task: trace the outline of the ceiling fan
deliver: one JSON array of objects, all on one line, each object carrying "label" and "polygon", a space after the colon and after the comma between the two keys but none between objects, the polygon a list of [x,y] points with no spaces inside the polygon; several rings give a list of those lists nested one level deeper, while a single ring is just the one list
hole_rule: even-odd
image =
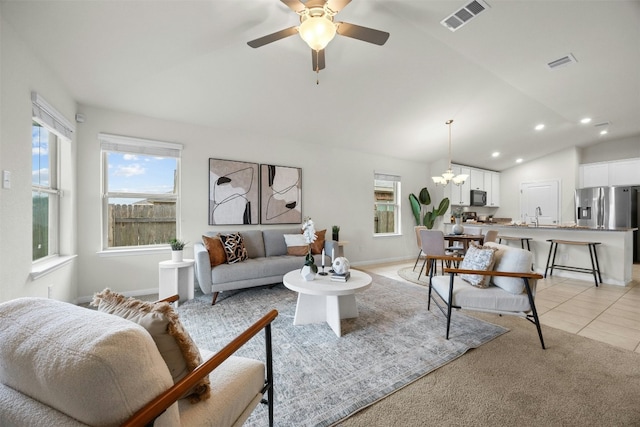
[{"label": "ceiling fan", "polygon": [[389,37],[390,33],[343,22],[334,22],[334,16],[352,1],[350,0],[309,0],[303,3],[299,0],[280,0],[287,6],[300,16],[300,25],[284,29],[248,42],[249,47],[257,48],[284,38],[297,34],[312,48],[312,60],[313,70],[317,72],[325,67],[325,57],[324,50],[328,43],[332,40],[336,33],[340,35],[379,45],[383,45]]}]

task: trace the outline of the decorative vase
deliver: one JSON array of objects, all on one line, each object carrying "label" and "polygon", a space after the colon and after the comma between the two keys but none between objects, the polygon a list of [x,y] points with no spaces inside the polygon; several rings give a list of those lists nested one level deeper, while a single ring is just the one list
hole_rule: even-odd
[{"label": "decorative vase", "polygon": [[339,232],[332,232],[332,239],[335,241],[339,241]]},{"label": "decorative vase", "polygon": [[183,251],[181,250],[172,250],[171,253],[173,262],[182,262],[183,260]]},{"label": "decorative vase", "polygon": [[315,276],[315,274],[312,270],[310,266],[306,265],[301,269],[301,274],[302,278],[306,281],[310,281],[314,280]]},{"label": "decorative vase", "polygon": [[464,228],[461,224],[461,220],[460,218],[456,218],[455,221],[457,222],[453,225],[452,229],[452,233],[456,235],[460,235],[464,233]]}]

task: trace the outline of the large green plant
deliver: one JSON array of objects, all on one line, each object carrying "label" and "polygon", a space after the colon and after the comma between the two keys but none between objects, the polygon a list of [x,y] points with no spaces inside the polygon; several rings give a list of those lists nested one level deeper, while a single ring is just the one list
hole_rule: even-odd
[{"label": "large green plant", "polygon": [[[429,230],[433,228],[436,218],[443,215],[448,210],[450,202],[448,198],[442,199],[437,208],[433,207],[430,211],[427,206],[431,205],[431,197],[427,187],[421,189],[418,198],[412,192],[409,196],[409,198],[413,214],[416,221],[416,225],[425,225]],[[425,211],[424,215],[421,213]]]}]

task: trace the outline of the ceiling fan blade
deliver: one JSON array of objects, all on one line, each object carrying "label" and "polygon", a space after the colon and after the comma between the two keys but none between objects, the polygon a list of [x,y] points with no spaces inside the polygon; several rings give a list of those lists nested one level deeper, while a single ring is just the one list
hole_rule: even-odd
[{"label": "ceiling fan blade", "polygon": [[253,48],[257,48],[276,41],[293,35],[298,33],[297,27],[294,26],[259,38],[246,43]]},{"label": "ceiling fan blade", "polygon": [[321,70],[325,68],[325,51],[324,49],[319,51],[311,50],[312,54],[312,61],[313,71],[317,71]]},{"label": "ceiling fan blade", "polygon": [[334,12],[338,12],[348,5],[351,1],[352,0],[327,0],[327,6]]},{"label": "ceiling fan blade", "polygon": [[292,10],[297,13],[298,13],[305,9],[306,6],[299,0],[281,0],[282,4],[283,3]]},{"label": "ceiling fan blade", "polygon": [[384,45],[390,35],[388,32],[381,31],[369,28],[343,22],[338,22],[337,34],[344,36],[360,40],[378,45]]}]

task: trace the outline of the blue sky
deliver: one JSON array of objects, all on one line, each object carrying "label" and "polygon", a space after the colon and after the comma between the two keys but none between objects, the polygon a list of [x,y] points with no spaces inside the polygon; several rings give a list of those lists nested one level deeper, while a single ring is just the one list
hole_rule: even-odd
[{"label": "blue sky", "polygon": [[134,154],[111,152],[107,154],[109,167],[108,174],[109,192],[130,192],[159,194],[172,193],[174,184],[174,174],[177,160],[174,158],[164,158],[140,154]]}]

